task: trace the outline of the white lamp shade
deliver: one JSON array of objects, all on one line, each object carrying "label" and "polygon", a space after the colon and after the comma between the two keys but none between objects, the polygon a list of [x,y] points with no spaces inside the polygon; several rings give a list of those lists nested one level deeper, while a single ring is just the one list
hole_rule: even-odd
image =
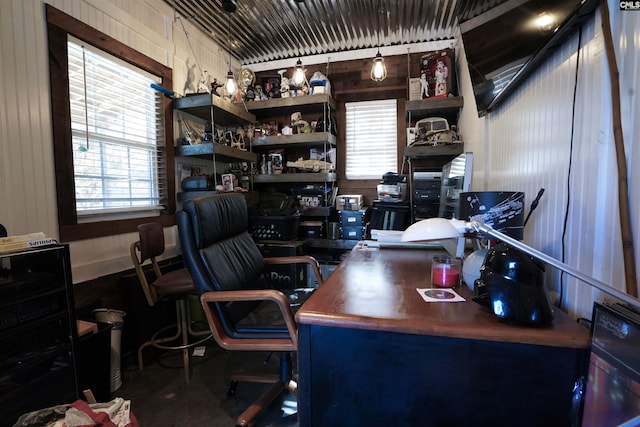
[{"label": "white lamp shade", "polygon": [[452,224],[451,220],[443,218],[429,218],[415,223],[410,226],[403,232],[401,241],[408,242],[430,241],[446,239],[451,239],[460,237],[460,234],[457,228]]}]

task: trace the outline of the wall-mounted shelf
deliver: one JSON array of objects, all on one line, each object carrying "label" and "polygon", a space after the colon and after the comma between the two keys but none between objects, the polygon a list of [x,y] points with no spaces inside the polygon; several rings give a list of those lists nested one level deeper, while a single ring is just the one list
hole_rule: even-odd
[{"label": "wall-mounted shelf", "polygon": [[445,144],[433,146],[425,145],[419,146],[407,146],[404,150],[404,157],[408,159],[417,159],[438,156],[443,156],[454,157],[462,153],[464,148],[464,143],[454,143],[452,144]]},{"label": "wall-mounted shelf", "polygon": [[275,98],[267,100],[257,101],[252,101],[247,103],[247,109],[252,113],[259,117],[272,116],[275,110],[278,110],[278,113],[285,115],[295,112],[300,112],[303,114],[313,112],[318,112],[318,104],[327,104],[330,108],[335,110],[335,101],[331,98],[329,94],[318,94],[284,98]]},{"label": "wall-mounted shelf", "polygon": [[290,135],[281,135],[256,137],[252,139],[252,147],[257,148],[263,147],[280,148],[285,148],[293,145],[300,146],[327,146],[335,147],[336,143],[336,136],[327,132],[315,132],[311,133],[305,133]]},{"label": "wall-mounted shelf", "polygon": [[253,175],[254,183],[296,183],[300,182],[319,183],[335,182],[337,179],[337,175],[335,172],[323,173],[294,173],[272,174],[263,174]]},{"label": "wall-mounted shelf", "polygon": [[216,143],[203,143],[201,144],[175,146],[175,156],[196,156],[209,159],[213,156],[219,161],[228,163],[241,162],[257,162],[257,154],[249,151],[239,150],[239,149]]},{"label": "wall-mounted shelf", "polygon": [[235,125],[242,121],[246,123],[254,123],[256,119],[255,115],[247,111],[242,104],[235,104],[227,101],[219,96],[205,93],[205,94],[192,95],[173,100],[173,108],[195,116],[210,122],[213,108],[213,121],[218,125]]},{"label": "wall-mounted shelf", "polygon": [[[247,103],[247,108],[259,118],[272,120],[279,117],[288,116],[292,113],[299,112],[304,115],[316,113],[326,120],[335,106],[335,102],[328,93],[295,97],[277,98],[260,101],[254,101]],[[327,150],[336,147],[337,139],[330,131],[320,132],[301,133],[290,135],[277,135],[256,137],[252,138],[252,151],[257,151],[259,155],[268,155],[271,149],[286,149],[286,156],[282,161],[292,160],[300,158],[309,158],[309,148],[320,148]],[[335,183],[338,175],[334,172],[325,173],[311,172],[293,172],[278,174],[261,174],[252,176],[254,184],[322,183]]]},{"label": "wall-mounted shelf", "polygon": [[409,100],[405,101],[405,111],[410,121],[415,121],[423,118],[437,116],[442,116],[449,118],[452,116],[456,116],[462,106],[463,108],[464,101],[462,96],[455,97],[437,98],[417,100]]}]

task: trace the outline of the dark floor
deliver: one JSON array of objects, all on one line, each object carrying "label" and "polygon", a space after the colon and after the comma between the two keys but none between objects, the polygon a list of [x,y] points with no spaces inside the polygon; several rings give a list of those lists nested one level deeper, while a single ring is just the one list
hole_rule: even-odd
[{"label": "dark floor", "polygon": [[[268,353],[228,351],[222,349],[212,342],[208,342],[204,357],[191,357],[191,382],[185,383],[180,352],[165,353],[149,363],[140,372],[131,357],[125,359],[122,369],[122,385],[112,396],[131,400],[131,408],[141,427],[223,427],[236,425],[236,419],[261,393],[268,386],[264,384],[242,382],[238,384],[236,394],[230,398],[226,394],[231,373],[244,372],[261,372],[278,374],[278,356],[274,353],[267,363]],[[297,415],[283,415],[280,404],[291,400],[291,395],[283,395],[282,399],[276,401],[250,425],[256,427],[298,427]]]}]

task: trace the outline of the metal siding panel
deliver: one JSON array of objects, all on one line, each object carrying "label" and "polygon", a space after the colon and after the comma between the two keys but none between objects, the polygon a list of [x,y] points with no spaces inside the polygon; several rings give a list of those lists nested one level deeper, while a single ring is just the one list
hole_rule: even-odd
[{"label": "metal siding panel", "polygon": [[[453,39],[457,20],[454,12],[457,0],[438,0],[426,2],[419,0],[409,0],[398,2],[381,0],[382,14],[378,13],[377,1],[367,0],[296,2],[292,0],[274,2],[270,0],[249,0],[237,3],[237,11],[229,15],[221,12],[220,4],[211,0],[164,0],[184,19],[192,22],[219,45],[226,45],[226,32],[228,17],[231,21],[231,38],[234,42],[233,54],[242,64],[254,64],[283,59],[376,47],[379,33],[381,46],[386,46]],[[299,6],[301,19],[297,19]],[[380,31],[378,31],[378,18],[380,18]]]},{"label": "metal siding panel", "polygon": [[[567,42],[498,109],[484,119],[488,128],[486,141],[487,163],[487,189],[518,190],[527,193],[526,203],[530,204],[540,187],[546,189],[537,211],[533,214],[525,232],[525,242],[558,259],[562,259],[562,241],[565,211],[569,202],[568,219],[564,250],[566,257],[565,262],[583,272],[625,291],[617,195],[617,172],[611,122],[611,102],[608,73],[598,15],[584,27],[578,74],[578,83],[574,123],[572,121],[577,35]],[[634,247],[639,248],[638,225],[640,221],[640,169],[632,167],[640,162],[637,146],[640,142],[640,132],[635,124],[640,121],[635,92],[640,79],[639,74],[640,26],[636,13],[615,14],[613,32],[617,35],[623,116],[623,127],[629,170],[631,216],[634,227]],[[576,316],[590,318],[593,300],[603,298],[601,292],[592,290],[589,286],[565,276],[566,287],[561,306]],[[557,271],[550,271],[549,276],[551,288],[555,290],[561,274]],[[574,127],[574,146],[570,152],[572,123]],[[618,5],[610,4],[611,11]],[[572,169],[569,179],[569,161]]]}]

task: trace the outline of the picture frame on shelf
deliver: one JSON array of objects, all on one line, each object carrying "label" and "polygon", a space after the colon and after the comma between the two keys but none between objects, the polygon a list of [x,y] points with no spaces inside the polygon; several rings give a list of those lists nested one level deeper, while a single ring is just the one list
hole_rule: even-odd
[{"label": "picture frame on shelf", "polygon": [[266,95],[268,99],[275,98],[280,98],[280,76],[268,76],[262,78],[262,90]]}]

